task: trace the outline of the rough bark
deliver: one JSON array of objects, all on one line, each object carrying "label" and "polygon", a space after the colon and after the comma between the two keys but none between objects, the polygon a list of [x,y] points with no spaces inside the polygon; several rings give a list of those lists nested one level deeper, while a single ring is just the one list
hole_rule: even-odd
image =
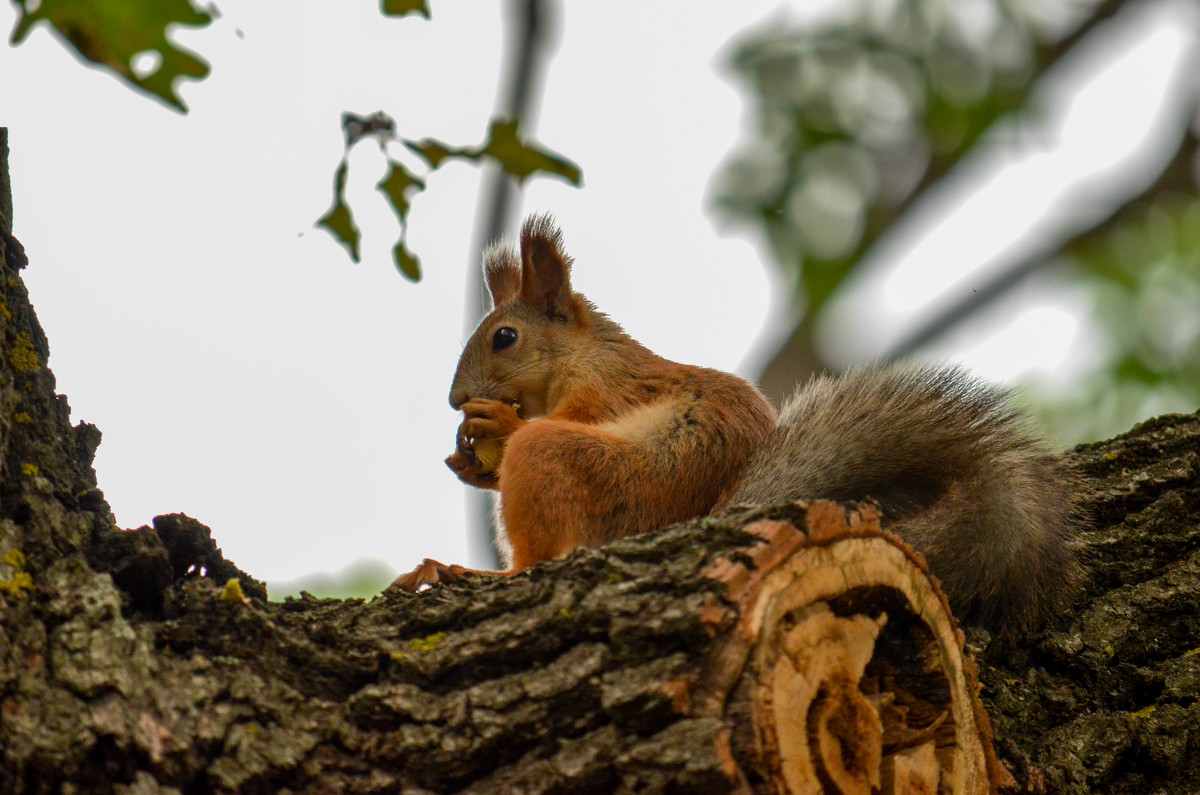
[{"label": "rough bark", "polygon": [[1003,741],[1002,751],[1032,789],[1042,781],[1046,791],[1076,793],[1179,793],[1200,791],[1200,602],[1200,415],[1174,415],[1151,419],[1112,441],[1078,447],[1073,453],[1094,487],[1089,502],[1094,526],[1085,539],[1090,559],[1091,580],[1067,613],[1035,635],[1007,645],[980,638],[980,665],[986,706]]},{"label": "rough bark", "polygon": [[[869,507],[782,506],[699,520],[539,566],[515,578],[483,579],[419,594],[389,593],[373,600],[265,600],[262,586],[224,560],[205,526],[177,514],[135,531],[117,530],[90,466],[100,433],[86,423],[73,428],[46,364],[47,346],[20,279],[25,254],[5,229],[0,267],[0,675],[0,792],[564,792],[772,792],[841,785],[847,790],[978,791],[992,786],[1051,792],[1175,792],[1200,790],[1200,706],[1200,584],[1197,462],[1200,428],[1197,416],[1159,418],[1111,442],[1079,448],[1074,454],[1091,478],[1095,527],[1086,538],[1094,576],[1067,611],[1030,636],[995,639],[967,630],[984,688],[975,700],[972,660],[963,658],[940,596],[918,558],[879,529]],[[989,713],[999,756],[991,754]]]}]

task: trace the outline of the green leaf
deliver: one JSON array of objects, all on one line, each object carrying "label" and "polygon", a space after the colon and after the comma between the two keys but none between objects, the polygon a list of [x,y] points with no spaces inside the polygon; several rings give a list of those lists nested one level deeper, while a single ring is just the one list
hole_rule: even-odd
[{"label": "green leaf", "polygon": [[[504,170],[522,180],[538,170],[561,175],[577,186],[581,182],[581,171],[575,164],[563,158],[527,145],[520,140],[516,122],[493,120],[486,143],[477,147],[453,147],[432,139],[416,141],[395,137],[392,120],[380,112],[366,118],[347,113],[343,115],[343,126],[346,131],[347,152],[360,140],[377,129],[385,130],[389,141],[398,140],[427,163],[431,171],[437,169],[450,157],[478,162],[487,158],[495,159]],[[419,281],[422,275],[419,259],[406,245],[407,224],[413,196],[425,188],[425,180],[417,176],[398,161],[389,156],[387,172],[375,187],[385,195],[396,213],[402,228],[401,236],[393,248],[393,260],[398,271],[411,281]],[[317,224],[329,230],[348,250],[355,261],[359,261],[358,246],[360,236],[343,196],[347,167],[345,156],[338,169],[335,185],[335,204]]]},{"label": "green leaf", "polygon": [[449,146],[439,141],[426,139],[416,142],[405,140],[404,145],[427,161],[432,169],[437,169],[446,158],[461,158],[477,162],[485,157],[490,157],[500,164],[503,170],[522,181],[535,172],[542,171],[560,175],[576,186],[581,185],[581,170],[575,163],[556,154],[527,145],[519,136],[519,128],[516,121],[493,118],[485,144],[476,148],[462,148]]},{"label": "green leaf", "polygon": [[518,138],[518,122],[495,119],[492,123],[489,133],[489,140],[481,152],[493,158],[500,163],[504,170],[522,181],[535,171],[545,171],[560,175],[576,186],[581,185],[581,170],[576,164],[560,156],[527,145]]},{"label": "green leaf", "polygon": [[407,249],[402,237],[393,248],[393,257],[395,265],[402,275],[411,281],[416,282],[421,279],[421,272],[419,260],[415,255]]},{"label": "green leaf", "polygon": [[[425,185],[424,181],[414,176],[399,162],[389,158],[389,170],[386,176],[377,183],[377,189],[384,193],[393,207],[404,230],[407,231],[407,215],[410,209],[410,194],[424,189]],[[393,248],[393,259],[398,270],[409,280],[416,282],[422,277],[418,258],[406,248],[404,234]]]},{"label": "green leaf", "polygon": [[417,142],[403,140],[405,146],[420,156],[434,169],[440,167],[442,161],[448,157],[464,157],[477,160],[477,156],[468,149],[448,147],[440,142],[428,138]]},{"label": "green leaf", "polygon": [[[186,0],[45,0],[39,3],[33,0],[16,0],[19,17],[11,38],[12,45],[20,44],[37,21],[45,20],[84,58],[114,72],[123,80],[138,89],[154,95],[178,110],[186,112],[186,107],[174,89],[175,79],[184,76],[202,79],[209,73],[209,65],[192,53],[177,47],[166,37],[167,28],[172,25],[203,26],[210,24],[213,18],[209,12],[197,10]],[[156,53],[162,58],[159,67],[152,73],[142,76],[135,75],[132,67],[133,57],[146,53]]]},{"label": "green leaf", "polygon": [[427,19],[430,19],[430,12],[426,0],[382,0],[381,7],[381,12],[386,16],[404,16],[411,13],[415,13]]},{"label": "green leaf", "polygon": [[386,176],[378,182],[376,186],[390,201],[402,224],[406,224],[411,202],[409,193],[415,193],[424,189],[425,185],[424,181],[411,174],[401,163],[389,158],[389,170]]},{"label": "green leaf", "polygon": [[315,225],[324,228],[345,247],[355,263],[360,262],[359,243],[362,236],[344,199],[344,192],[348,168],[348,163],[344,156],[335,174],[335,192],[333,205],[328,212],[317,221]]}]

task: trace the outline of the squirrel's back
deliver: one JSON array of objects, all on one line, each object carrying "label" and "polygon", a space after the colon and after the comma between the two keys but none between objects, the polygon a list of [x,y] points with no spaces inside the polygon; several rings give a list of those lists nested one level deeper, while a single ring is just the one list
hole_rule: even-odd
[{"label": "squirrel's back", "polygon": [[1046,611],[1083,576],[1076,541],[1080,526],[1080,484],[1073,470],[1028,430],[1024,413],[1013,405],[1007,390],[979,380],[957,367],[893,365],[861,369],[839,377],[817,377],[798,390],[781,412],[778,428],[752,456],[737,484],[718,507],[742,503],[777,503],[800,499],[858,500],[870,496],[883,508],[885,525],[925,556],[961,618],[995,627],[1027,624]]}]

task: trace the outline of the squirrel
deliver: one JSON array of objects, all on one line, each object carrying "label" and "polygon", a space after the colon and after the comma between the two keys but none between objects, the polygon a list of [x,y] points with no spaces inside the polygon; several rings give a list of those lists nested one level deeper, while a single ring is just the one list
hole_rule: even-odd
[{"label": "squirrel", "polygon": [[453,380],[449,404],[465,413],[448,466],[465,484],[500,491],[502,572],[482,572],[427,560],[392,585],[410,591],[477,573],[513,574],[541,561],[742,504],[787,503],[799,499],[876,500],[888,528],[925,556],[960,619],[997,629],[1028,624],[1046,613],[1083,572],[1075,541],[1081,525],[1079,480],[1068,464],[1034,435],[1005,389],[980,381],[960,367],[893,364],[816,378],[797,390],[778,416],[765,396],[748,381],[721,371],[671,362],[648,350],[570,286],[571,257],[565,252],[561,233],[549,216],[531,216],[521,229],[518,253],[495,244],[484,255],[484,273],[494,307],[466,343]]}]

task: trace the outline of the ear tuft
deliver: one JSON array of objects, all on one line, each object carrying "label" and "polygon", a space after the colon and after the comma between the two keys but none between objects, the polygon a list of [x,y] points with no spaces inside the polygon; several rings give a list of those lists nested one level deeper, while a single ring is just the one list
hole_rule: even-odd
[{"label": "ear tuft", "polygon": [[493,308],[512,298],[519,292],[521,284],[521,263],[515,251],[505,243],[499,242],[490,245],[485,251],[483,256],[485,279],[492,298]]},{"label": "ear tuft", "polygon": [[565,320],[569,317],[571,303],[570,270],[573,260],[565,253],[562,243],[562,234],[550,215],[535,215],[527,218],[523,225],[520,237],[522,275],[520,288],[522,299],[541,306],[548,315]]},{"label": "ear tuft", "polygon": [[523,261],[527,264],[531,258],[553,257],[563,262],[568,271],[573,261],[563,250],[563,236],[550,214],[530,215],[523,223],[520,238],[520,246]]}]

